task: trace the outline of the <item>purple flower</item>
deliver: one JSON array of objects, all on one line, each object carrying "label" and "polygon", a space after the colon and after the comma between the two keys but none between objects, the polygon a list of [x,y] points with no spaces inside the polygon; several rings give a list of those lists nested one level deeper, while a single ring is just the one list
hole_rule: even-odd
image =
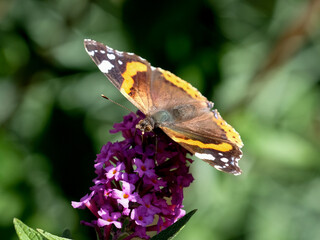
[{"label": "purple flower", "polygon": [[130,239],[137,237],[148,240],[150,232],[155,231],[160,232],[186,214],[183,209],[183,189],[191,184],[193,178],[189,171],[189,165],[193,160],[186,158],[187,151],[168,137],[159,129],[154,130],[158,133],[148,132],[143,133],[135,126],[145,117],[139,110],[137,114],[131,113],[125,117],[123,122],[115,124],[111,133],[121,132],[124,140],[113,143],[109,142],[103,146],[95,161],[94,165],[97,176],[93,181],[94,185],[90,188],[91,192],[84,197],[78,202],[72,202],[73,208],[88,208],[97,217],[90,222],[81,222],[84,224],[95,228],[100,240],[107,240],[112,235],[114,240],[126,238]]},{"label": "purple flower", "polygon": [[108,225],[114,224],[117,228],[121,228],[122,227],[122,223],[118,222],[120,221],[115,221],[121,217],[121,213],[117,212],[114,212],[110,214],[106,211],[102,209],[99,211],[98,212],[101,217],[97,220],[97,224],[100,228],[101,227]]},{"label": "purple flower", "polygon": [[137,158],[135,158],[134,161],[134,163],[137,167],[138,168],[134,171],[138,173],[139,177],[142,177],[143,175],[150,176],[154,176],[155,171],[154,168],[155,167],[154,160],[150,159],[146,159],[144,162]]},{"label": "purple flower", "polygon": [[148,239],[151,237],[147,235],[146,232],[146,228],[139,225],[138,224],[135,228],[135,233],[131,235],[133,236],[131,237],[138,237],[142,239]]},{"label": "purple flower", "polygon": [[116,167],[112,166],[110,166],[106,168],[105,169],[106,173],[107,171],[106,175],[108,179],[112,179],[115,178],[115,180],[119,181],[121,177],[121,171],[125,169],[124,163],[119,163]]},{"label": "purple flower", "polygon": [[153,222],[154,216],[153,214],[149,214],[148,211],[148,209],[144,206],[140,206],[132,210],[131,217],[132,220],[135,220],[135,223],[138,225],[143,226],[145,227],[149,225]]},{"label": "purple flower", "polygon": [[135,186],[134,185],[124,181],[122,183],[122,191],[114,188],[112,196],[116,199],[118,200],[116,201],[124,207],[124,208],[128,208],[129,206],[129,202],[137,202],[138,198],[139,200],[139,196],[137,193],[133,193]]},{"label": "purple flower", "polygon": [[140,199],[139,203],[146,208],[147,212],[152,215],[157,214],[161,212],[160,208],[157,207],[152,204],[152,200],[157,198],[156,197],[152,195],[154,194],[148,194],[146,195]]},{"label": "purple flower", "polygon": [[161,186],[162,187],[165,187],[167,183],[166,181],[159,179],[159,178],[155,173],[154,175],[147,177],[149,176],[146,176],[143,178],[144,182],[147,186],[152,186],[156,191],[160,191]]}]

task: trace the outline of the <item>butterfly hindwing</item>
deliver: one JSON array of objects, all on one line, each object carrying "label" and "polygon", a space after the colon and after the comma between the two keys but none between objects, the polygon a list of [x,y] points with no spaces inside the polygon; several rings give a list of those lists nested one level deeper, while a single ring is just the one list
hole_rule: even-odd
[{"label": "butterfly hindwing", "polygon": [[[189,120],[180,122],[171,126],[161,127],[167,135],[177,142],[196,156],[219,170],[237,175],[241,174],[241,171],[238,165],[238,162],[242,155],[242,151],[240,149],[243,145],[238,133],[219,116],[219,120],[215,121],[213,118],[217,117],[216,110],[212,111],[208,111]],[[219,126],[222,121],[227,132]]]}]

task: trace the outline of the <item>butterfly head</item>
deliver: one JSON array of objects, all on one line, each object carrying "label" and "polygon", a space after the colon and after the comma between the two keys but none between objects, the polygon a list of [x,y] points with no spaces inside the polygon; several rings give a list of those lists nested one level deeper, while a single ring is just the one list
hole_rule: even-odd
[{"label": "butterfly head", "polygon": [[140,129],[143,132],[141,133],[148,132],[149,132],[153,130],[155,126],[155,122],[152,117],[147,117],[143,119],[139,121],[139,122],[136,126],[136,128]]}]

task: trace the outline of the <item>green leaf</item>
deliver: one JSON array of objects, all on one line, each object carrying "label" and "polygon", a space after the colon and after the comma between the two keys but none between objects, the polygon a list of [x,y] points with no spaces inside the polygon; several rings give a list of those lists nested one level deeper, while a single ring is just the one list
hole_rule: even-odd
[{"label": "green leaf", "polygon": [[14,218],[13,222],[14,224],[15,229],[20,240],[45,240],[45,238],[39,233],[35,230],[31,228],[26,225],[21,221],[18,219]]},{"label": "green leaf", "polygon": [[192,216],[197,210],[196,209],[190,212],[180,219],[175,223],[159,233],[155,236],[150,239],[152,240],[168,240],[172,239],[176,236],[178,232],[182,230],[182,229],[190,219]]},{"label": "green leaf", "polygon": [[37,229],[37,231],[47,239],[50,240],[70,240],[69,238],[65,238],[54,235],[47,232],[41,229]]}]

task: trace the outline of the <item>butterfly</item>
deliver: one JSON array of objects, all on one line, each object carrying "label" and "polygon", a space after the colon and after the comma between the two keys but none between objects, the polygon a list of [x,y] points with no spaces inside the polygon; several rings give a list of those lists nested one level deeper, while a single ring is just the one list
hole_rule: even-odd
[{"label": "butterfly", "polygon": [[182,146],[197,157],[208,163],[218,170],[236,175],[241,174],[241,170],[238,164],[238,162],[242,156],[242,150],[243,144],[238,132],[224,120],[216,109],[213,109],[214,104],[208,100],[195,88],[190,84],[168,71],[158,68],[153,67],[148,61],[132,53],[119,51],[113,49],[99,42],[85,38],[84,43],[85,49],[99,69],[124,96],[134,105],[145,114],[146,118],[140,121],[137,127],[144,131],[150,131],[156,127],[160,128],[173,140]]}]

